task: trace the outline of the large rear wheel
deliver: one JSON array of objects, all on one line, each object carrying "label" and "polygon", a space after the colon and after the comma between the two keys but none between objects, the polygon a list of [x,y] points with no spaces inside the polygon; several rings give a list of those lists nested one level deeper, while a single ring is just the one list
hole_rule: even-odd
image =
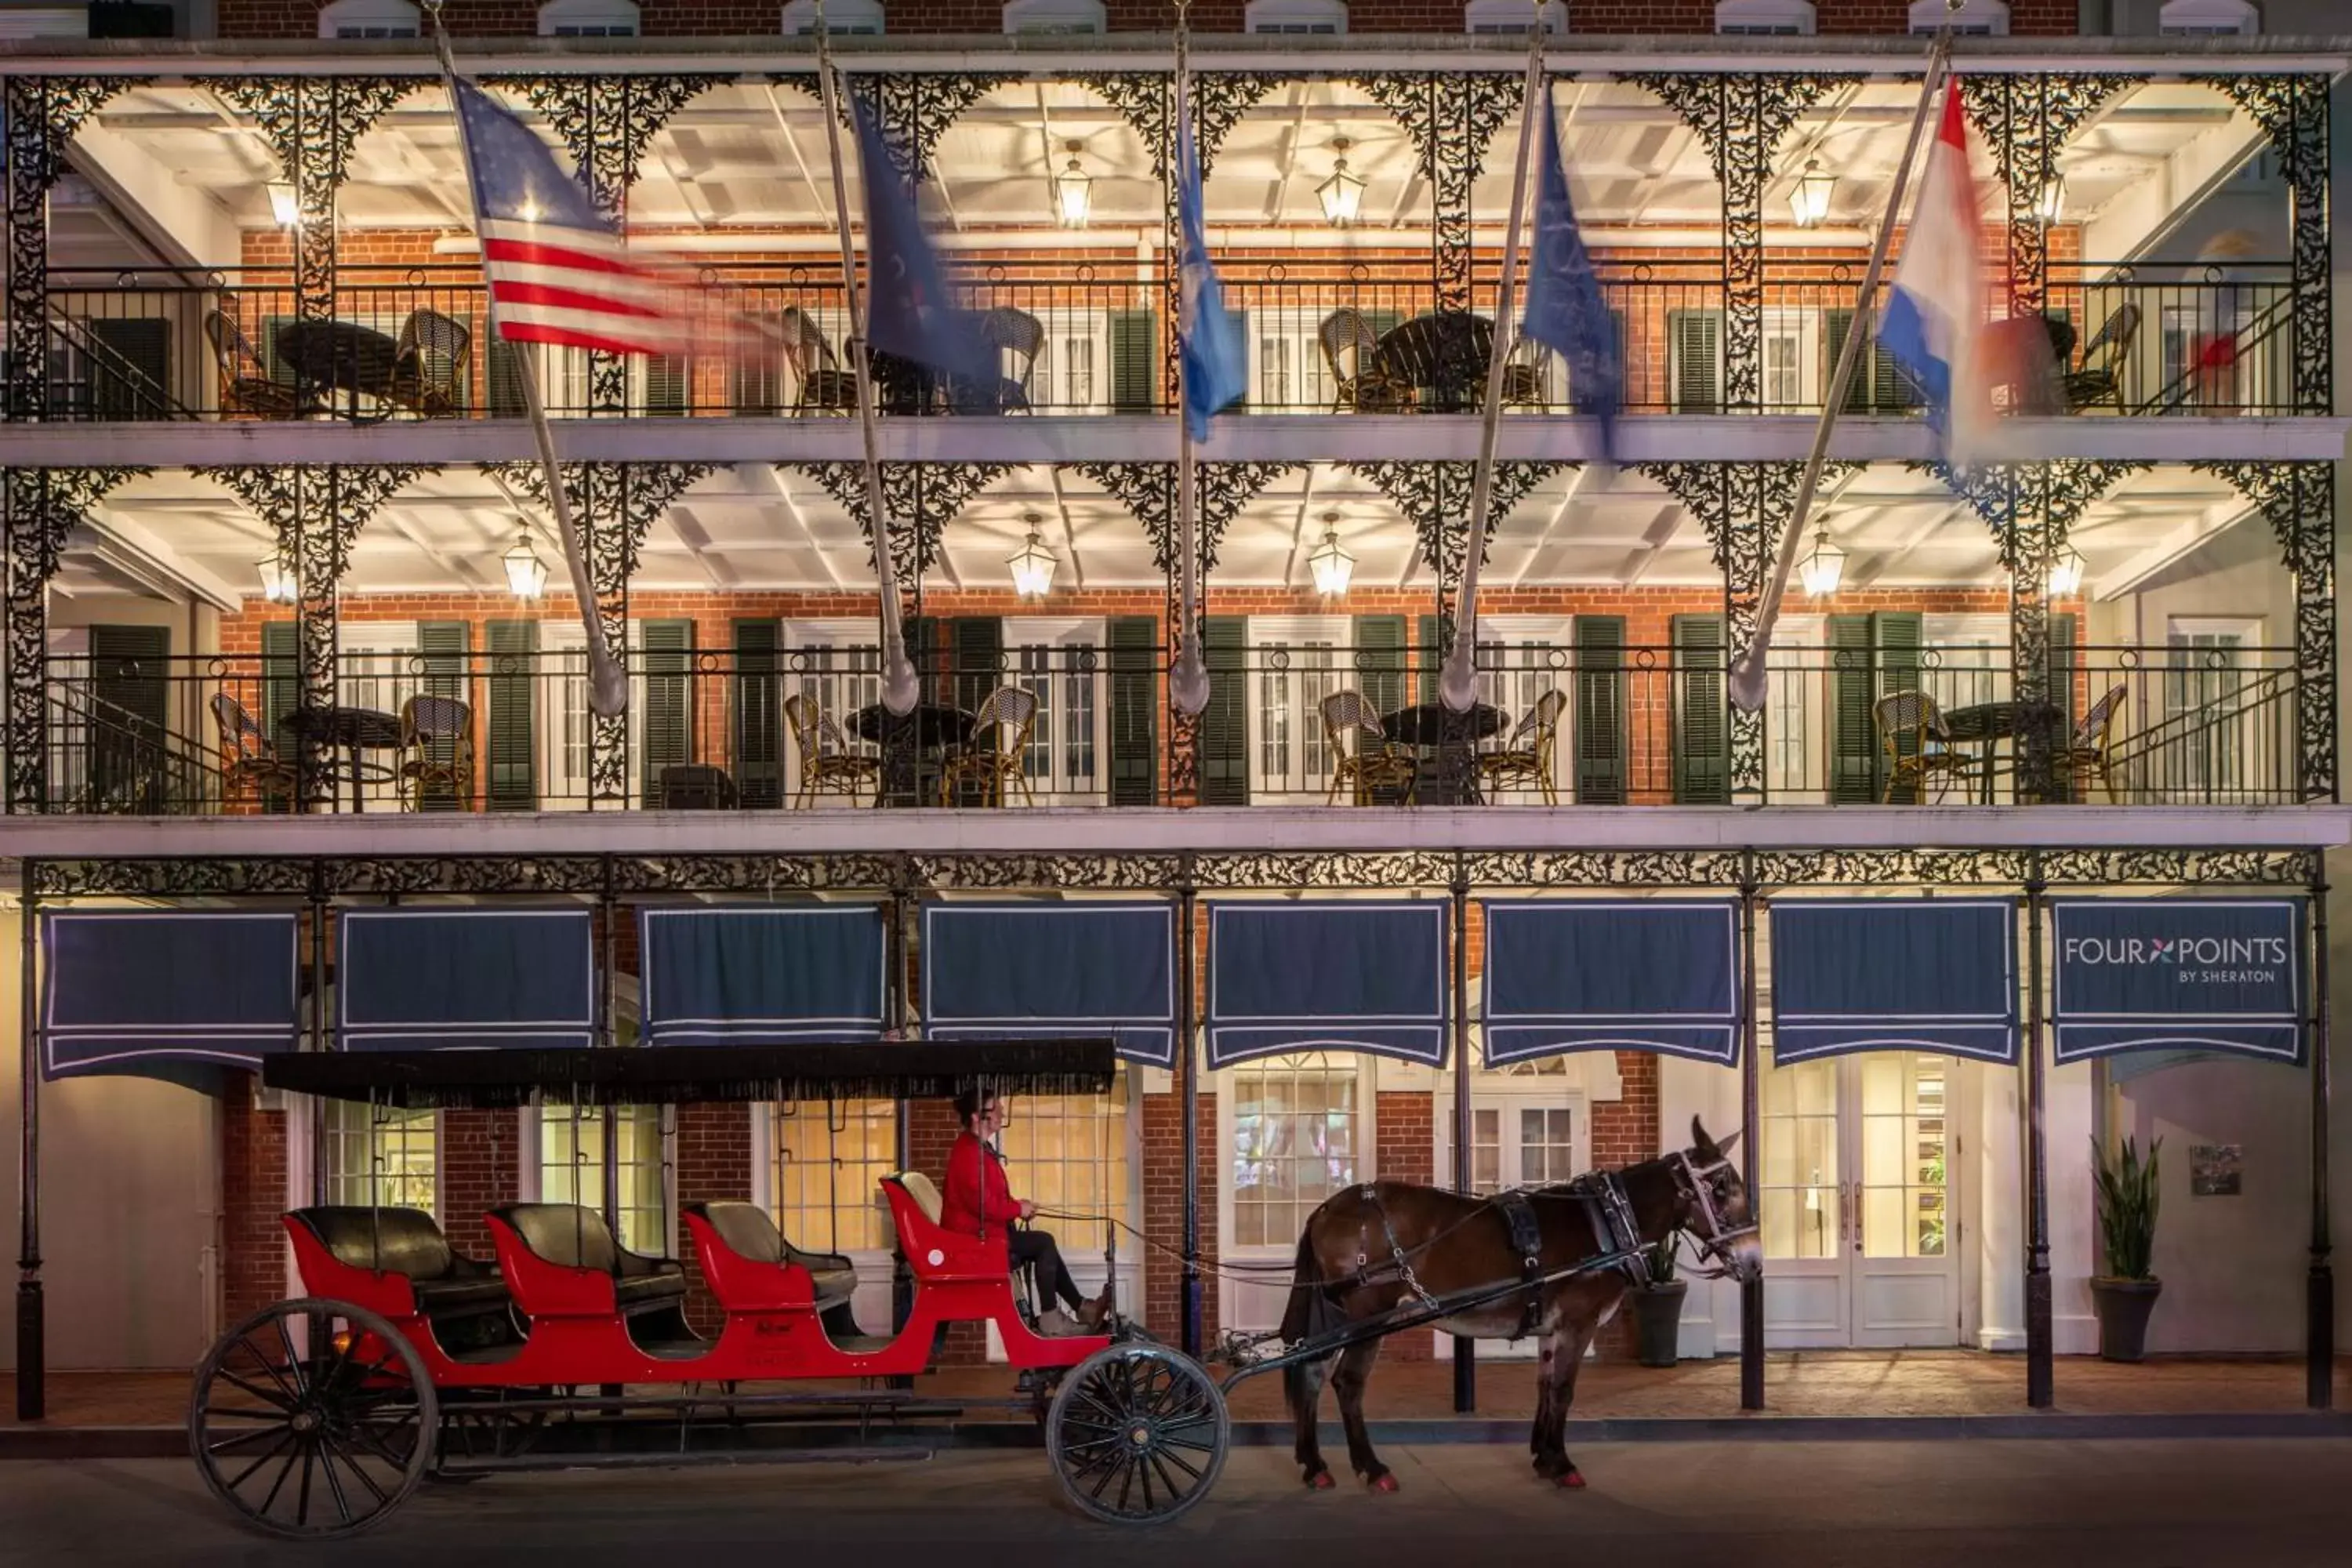
[{"label": "large rear wheel", "polygon": [[1112,1345],[1088,1358],[1068,1375],[1054,1399],[1045,1427],[1049,1459],[1066,1495],[1083,1512],[1108,1523],[1165,1523],[1187,1510],[1210,1491],[1222,1470],[1230,1439],[1229,1417],[1222,1393],[1197,1362],[1169,1347],[1132,1342]]},{"label": "large rear wheel", "polygon": [[378,1314],[343,1302],[307,1299],[280,1302],[252,1316],[222,1338],[197,1370],[188,1421],[192,1453],[210,1489],[257,1531],[277,1536],[318,1539],[352,1535],[379,1522],[409,1497],[432,1463],[438,1405],[420,1358],[401,1332]]}]

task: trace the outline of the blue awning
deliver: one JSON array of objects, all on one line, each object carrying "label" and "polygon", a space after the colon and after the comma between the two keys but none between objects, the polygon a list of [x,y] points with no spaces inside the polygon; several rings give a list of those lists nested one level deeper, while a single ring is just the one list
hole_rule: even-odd
[{"label": "blue awning", "polygon": [[1486,1063],[1491,1066],[1571,1052],[1600,1049],[1652,1051],[1733,1066],[1738,1060],[1740,977],[1738,900],[1500,900],[1485,902],[1484,1029]]},{"label": "blue awning", "polygon": [[1922,1050],[2008,1064],[2018,1060],[2015,900],[1937,898],[1930,900],[1785,900],[1770,907],[1775,1062],[1784,1064],[1825,1056],[1873,1050]]},{"label": "blue awning", "polygon": [[1444,1058],[1446,906],[1437,902],[1238,902],[1212,904],[1207,1025],[1207,1062],[1213,1068],[1260,1057],[1320,1050],[1363,1052],[1433,1064]]},{"label": "blue awning", "polygon": [[263,1057],[295,1049],[299,1037],[297,916],[293,912],[193,913],[107,910],[44,915],[43,1069],[47,1078],[116,1073],[181,1077],[153,1070],[168,1063],[256,1068]]},{"label": "blue awning", "polygon": [[597,1008],[590,913],[584,909],[466,909],[452,910],[351,910],[340,913],[339,1037],[344,1049],[394,1050],[586,1047],[593,1043]]},{"label": "blue awning", "polygon": [[2159,899],[2085,898],[2053,900],[2054,1059],[2063,1063],[2127,1052],[2221,1054],[2299,1065],[2305,1060],[2305,902],[2291,898]]},{"label": "blue awning", "polygon": [[879,1038],[884,1025],[887,951],[882,910],[870,905],[646,909],[640,915],[641,1012],[646,1045],[772,1044],[792,1041],[869,1042]]},{"label": "blue awning", "polygon": [[1175,1061],[1175,910],[1166,901],[934,903],[925,907],[922,930],[924,1033],[934,1039],[1021,1036],[1112,1035],[1120,1057],[1166,1068]]}]

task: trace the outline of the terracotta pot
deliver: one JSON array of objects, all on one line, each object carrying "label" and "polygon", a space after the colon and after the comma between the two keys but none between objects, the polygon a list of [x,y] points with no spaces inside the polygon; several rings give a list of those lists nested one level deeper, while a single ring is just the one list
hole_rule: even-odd
[{"label": "terracotta pot", "polygon": [[2144,1359],[2147,1323],[2162,1288],[2158,1279],[2093,1279],[2090,1282],[2100,1328],[2100,1356],[2105,1360],[2137,1363]]},{"label": "terracotta pot", "polygon": [[1641,1286],[1631,1292],[1637,1332],[1638,1358],[1643,1366],[1671,1367],[1678,1363],[1679,1321],[1688,1288],[1687,1281],[1676,1280],[1665,1284]]}]

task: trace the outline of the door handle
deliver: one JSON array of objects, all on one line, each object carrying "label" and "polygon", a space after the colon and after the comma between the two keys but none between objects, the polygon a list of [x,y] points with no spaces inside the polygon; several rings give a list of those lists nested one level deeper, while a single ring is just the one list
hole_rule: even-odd
[{"label": "door handle", "polygon": [[1854,1192],[1853,1236],[1853,1249],[1857,1256],[1864,1252],[1864,1207],[1865,1200],[1864,1185],[1858,1179],[1854,1182]]}]

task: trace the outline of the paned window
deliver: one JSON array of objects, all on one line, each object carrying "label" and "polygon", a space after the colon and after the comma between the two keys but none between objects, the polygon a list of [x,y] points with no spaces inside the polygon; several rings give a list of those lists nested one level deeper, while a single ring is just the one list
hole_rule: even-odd
[{"label": "paned window", "polygon": [[430,1215],[437,1212],[437,1113],[430,1110],[404,1110],[332,1099],[327,1101],[322,1157],[328,1200],[332,1205],[415,1208]]},{"label": "paned window", "polygon": [[887,1251],[893,1242],[893,1228],[880,1188],[880,1179],[896,1169],[897,1106],[890,1099],[798,1102],[772,1107],[772,1212],[781,1231],[795,1246],[811,1252]]},{"label": "paned window", "polygon": [[[618,1235],[622,1247],[639,1253],[660,1257],[669,1252],[669,1214],[667,1147],[658,1107],[622,1107],[615,1110]],[[542,1201],[575,1204],[603,1211],[606,1190],[604,1108],[542,1107],[541,1131]]]},{"label": "paned window", "polygon": [[1233,1244],[1237,1247],[1292,1246],[1313,1210],[1329,1196],[1359,1181],[1360,1160],[1358,1068],[1353,1059],[1318,1053],[1255,1061],[1231,1069]]}]

